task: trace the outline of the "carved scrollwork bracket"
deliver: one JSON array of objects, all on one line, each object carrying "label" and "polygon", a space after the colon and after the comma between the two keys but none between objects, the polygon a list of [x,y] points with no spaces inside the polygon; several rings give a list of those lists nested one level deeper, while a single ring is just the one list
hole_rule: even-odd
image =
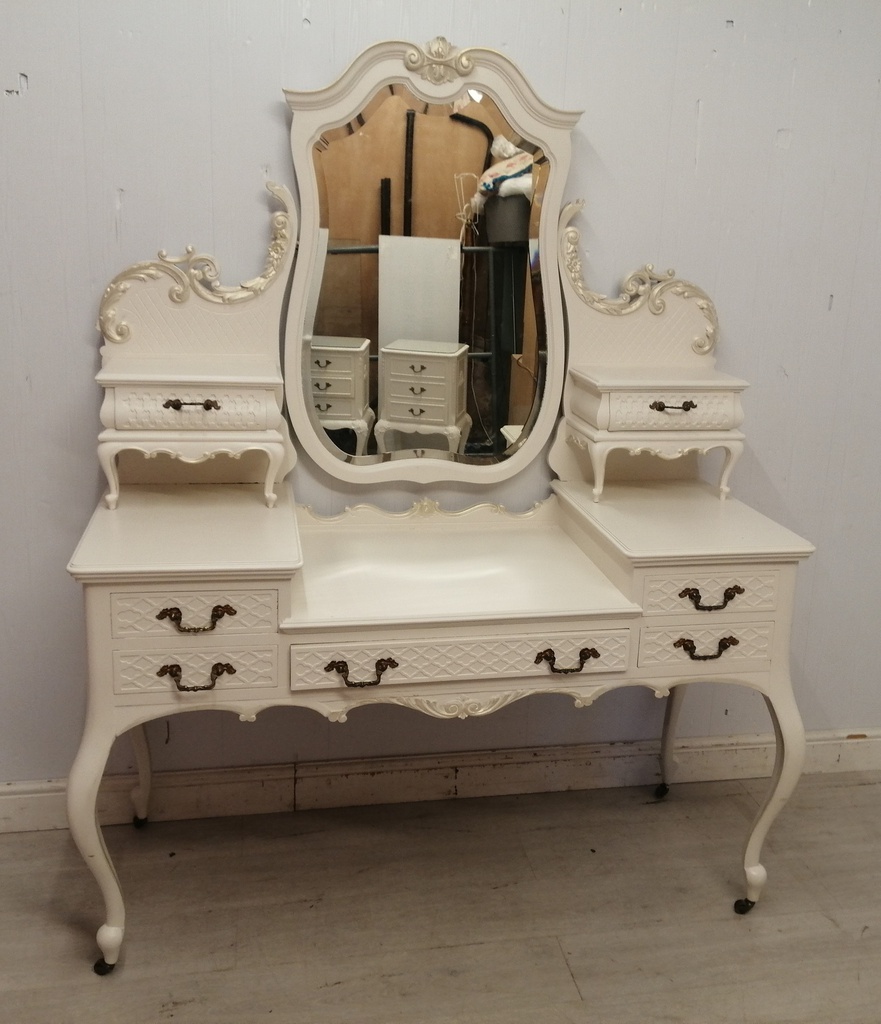
[{"label": "carved scrollwork bracket", "polygon": [[435,85],[439,85],[455,81],[457,76],[462,77],[468,75],[475,65],[469,50],[458,50],[441,35],[431,40],[421,49],[415,46],[406,53],[404,63],[409,70],[419,73],[422,78]]},{"label": "carved scrollwork bracket", "polygon": [[645,306],[654,314],[661,315],[666,310],[665,295],[670,293],[685,299],[693,300],[706,321],[704,334],[693,339],[691,348],[700,355],[709,354],[714,349],[719,329],[718,316],[712,300],[698,285],[676,278],[673,268],[659,274],[652,264],[647,264],[627,277],[617,298],[613,299],[589,289],[584,280],[580,249],[580,231],[570,223],[573,216],[583,208],[583,202],[569,203],[562,212],[560,222],[560,246],[561,262],[572,288],[585,304],[601,313],[614,316],[628,315]]},{"label": "carved scrollwork bracket", "polygon": [[223,286],[220,282],[220,269],[211,255],[196,253],[194,247],[188,246],[181,257],[169,257],[164,250],[159,251],[157,260],[136,263],[115,276],[105,290],[100,306],[97,327],[107,341],[118,343],[126,342],[131,336],[131,326],[119,317],[117,305],[134,283],[157,280],[164,276],[172,281],[167,295],[170,301],[177,304],[187,301],[192,293],[208,302],[229,305],[248,301],[260,295],[272,284],[285,261],[295,236],[294,201],[290,191],[284,186],[267,182],[267,188],[285,209],[274,213],[271,219],[271,236],[265,263],[260,275],[233,287]]}]

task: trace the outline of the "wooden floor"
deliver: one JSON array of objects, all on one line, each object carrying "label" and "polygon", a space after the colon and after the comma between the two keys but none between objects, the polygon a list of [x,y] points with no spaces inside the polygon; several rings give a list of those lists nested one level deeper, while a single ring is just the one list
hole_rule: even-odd
[{"label": "wooden floor", "polygon": [[764,784],[740,782],[674,786],[663,803],[642,789],[600,790],[148,825],[143,831],[119,826],[105,830],[127,899],[128,925],[121,963],[107,978],[91,972],[100,907],[97,890],[65,831],[0,835],[0,1019],[6,1024],[195,1024],[350,1022],[354,1024],[602,1024],[807,1022],[845,1024],[881,1021],[881,778],[880,774],[806,776],[772,832],[763,858],[770,878],[763,900],[744,918],[732,913],[732,901],[742,894],[739,851]]}]

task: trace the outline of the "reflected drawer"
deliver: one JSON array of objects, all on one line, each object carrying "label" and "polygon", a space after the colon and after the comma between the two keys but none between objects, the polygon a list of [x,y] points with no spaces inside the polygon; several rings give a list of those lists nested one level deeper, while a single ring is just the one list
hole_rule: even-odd
[{"label": "reflected drawer", "polygon": [[644,583],[643,604],[646,615],[667,615],[694,614],[695,610],[709,613],[726,611],[735,612],[765,612],[775,610],[777,603],[778,573],[774,572],[756,572],[724,569],[719,571],[703,572],[672,577],[663,575],[646,576]]},{"label": "reflected drawer", "polygon": [[113,638],[154,637],[181,635],[274,633],[278,624],[277,590],[261,591],[229,591],[203,592],[161,591],[146,593],[115,593],[111,595],[111,628]]},{"label": "reflected drawer", "polygon": [[686,624],[656,629],[646,628],[641,630],[638,659],[638,667],[660,666],[678,671],[686,667],[716,673],[726,665],[756,660],[766,662],[770,660],[774,623],[757,623],[719,622],[706,627]]},{"label": "reflected drawer", "polygon": [[336,397],[321,397],[313,396],[314,400],[313,404],[320,418],[337,419],[359,419],[364,417],[364,410],[362,405],[356,402],[354,398]]},{"label": "reflected drawer", "polygon": [[[379,673],[381,685],[514,678],[546,678],[550,681],[583,674],[626,671],[629,659],[630,629],[614,629],[567,633],[537,633],[515,636],[470,637],[457,640],[407,640],[305,645],[294,645],[291,650],[292,666],[292,690],[344,686],[344,674],[348,673],[349,685],[372,684]],[[396,662],[377,672],[379,660]],[[345,672],[337,666],[345,662]],[[581,651],[591,652],[582,658]]]},{"label": "reflected drawer", "polygon": [[311,383],[312,395],[316,401],[325,397],[342,398],[354,396],[354,382],[352,376],[331,376],[313,375]]},{"label": "reflected drawer", "polygon": [[116,651],[113,655],[113,690],[118,695],[152,694],[179,694],[186,697],[190,688],[194,693],[230,690],[261,690],[277,686],[277,652],[274,646],[260,648],[250,647],[244,648],[226,647],[152,650],[148,651]]},{"label": "reflected drawer", "polygon": [[399,422],[412,422],[418,424],[426,424],[445,425],[451,420],[446,402],[434,403],[424,400],[411,399],[407,400],[393,400],[388,402],[386,418]]}]

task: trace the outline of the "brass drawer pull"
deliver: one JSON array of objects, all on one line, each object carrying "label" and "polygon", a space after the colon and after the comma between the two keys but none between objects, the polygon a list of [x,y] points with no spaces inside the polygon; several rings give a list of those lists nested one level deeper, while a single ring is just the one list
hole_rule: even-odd
[{"label": "brass drawer pull", "polygon": [[744,588],[737,584],[727,587],[723,592],[723,602],[713,605],[705,605],[701,603],[701,593],[698,588],[690,587],[683,589],[679,594],[679,598],[686,598],[690,599],[697,610],[712,611],[724,609],[734,598],[735,596],[744,594]]},{"label": "brass drawer pull", "polygon": [[417,397],[422,394],[425,393],[426,389],[425,387],[410,386],[409,389],[412,394]]},{"label": "brass drawer pull", "polygon": [[687,412],[697,408],[696,403],[690,400],[686,400],[680,405],[669,405],[661,400],[657,400],[649,404],[649,408],[655,411],[662,412],[669,410],[679,410]]},{"label": "brass drawer pull", "polygon": [[674,642],[673,647],[682,648],[688,655],[691,660],[702,661],[719,659],[726,649],[739,644],[738,639],[732,636],[719,639],[717,652],[713,654],[700,655],[696,653],[696,646],[693,640],[686,638],[681,638]]},{"label": "brass drawer pull", "polygon": [[547,662],[552,673],[560,674],[569,674],[578,673],[582,671],[586,663],[591,659],[600,659],[600,654],[595,648],[582,648],[579,652],[579,663],[577,667],[567,668],[556,668],[556,656],[553,649],[549,648],[538,653],[535,657],[534,664],[539,664],[543,661]]},{"label": "brass drawer pull", "polygon": [[332,361],[330,359],[322,360],[319,358],[314,359],[314,363],[317,367],[322,369],[326,368],[330,366]]},{"label": "brass drawer pull", "polygon": [[331,382],[325,382],[317,381],[313,383],[316,391],[323,392],[329,390],[332,386]]},{"label": "brass drawer pull", "polygon": [[420,364],[418,367],[414,364],[410,364],[409,369],[414,373],[419,373],[423,372],[427,368],[425,364]]},{"label": "brass drawer pull", "polygon": [[332,403],[324,403],[324,405],[316,402],[315,407],[318,412],[325,413],[329,411],[332,406]]},{"label": "brass drawer pull", "polygon": [[234,607],[227,605],[215,605],[211,611],[210,624],[203,626],[182,626],[182,613],[179,607],[170,607],[162,609],[155,617],[159,620],[168,619],[180,633],[201,633],[214,630],[218,621],[226,615],[234,616],[238,613]]},{"label": "brass drawer pull", "polygon": [[222,407],[217,401],[212,399],[206,399],[203,401],[183,401],[177,398],[165,400],[162,407],[166,409],[172,409],[179,412],[185,406],[197,406],[206,411],[213,409],[218,410]]},{"label": "brass drawer pull", "polygon": [[178,664],[174,663],[161,666],[156,674],[160,677],[168,676],[173,680],[178,691],[185,692],[197,692],[210,690],[214,688],[219,677],[224,674],[236,674],[236,669],[229,663],[216,662],[211,668],[209,684],[188,686],[182,683],[182,667]]},{"label": "brass drawer pull", "polygon": [[360,688],[377,685],[380,683],[383,674],[387,669],[399,667],[397,661],[391,657],[377,660],[375,665],[376,679],[364,681],[353,681],[349,679],[349,669],[347,661],[343,660],[332,661],[325,668],[326,672],[336,671],[341,677],[346,687]]},{"label": "brass drawer pull", "polygon": [[425,409],[421,408],[415,409],[411,406],[408,410],[411,415],[415,417],[419,417],[425,413]]}]

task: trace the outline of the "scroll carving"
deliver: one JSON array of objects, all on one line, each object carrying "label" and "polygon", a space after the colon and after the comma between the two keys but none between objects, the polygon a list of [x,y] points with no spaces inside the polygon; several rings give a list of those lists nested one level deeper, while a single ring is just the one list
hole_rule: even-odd
[{"label": "scroll carving", "polygon": [[439,85],[455,81],[457,76],[464,77],[472,71],[474,63],[467,50],[458,50],[443,37],[439,35],[426,44],[423,50],[415,46],[405,55],[405,64],[409,70],[419,73],[422,78],[435,85]]},{"label": "scroll carving", "polygon": [[273,213],[271,221],[271,236],[265,263],[261,274],[236,286],[225,286],[220,283],[220,269],[211,255],[197,253],[192,245],[187,247],[183,256],[170,258],[164,250],[159,252],[157,260],[136,263],[118,274],[108,285],[101,300],[97,328],[109,342],[124,343],[131,335],[131,326],[119,317],[117,305],[135,282],[145,282],[166,277],[171,281],[168,293],[169,301],[178,304],[186,302],[192,294],[208,302],[230,305],[248,301],[262,294],[274,281],[287,256],[295,235],[294,201],[290,191],[284,186],[267,182],[267,188],[285,209]]},{"label": "scroll carving", "polygon": [[664,296],[668,293],[693,300],[706,321],[705,333],[692,341],[692,349],[699,354],[708,354],[713,351],[718,334],[718,316],[712,299],[698,286],[675,277],[675,271],[671,269],[659,274],[651,263],[631,274],[624,282],[619,296],[613,299],[589,289],[585,283],[579,249],[580,231],[569,223],[572,217],[583,208],[583,202],[567,204],[562,213],[560,223],[561,262],[573,289],[586,305],[603,314],[618,316],[630,314],[645,306],[654,314],[662,315],[666,307]]}]

